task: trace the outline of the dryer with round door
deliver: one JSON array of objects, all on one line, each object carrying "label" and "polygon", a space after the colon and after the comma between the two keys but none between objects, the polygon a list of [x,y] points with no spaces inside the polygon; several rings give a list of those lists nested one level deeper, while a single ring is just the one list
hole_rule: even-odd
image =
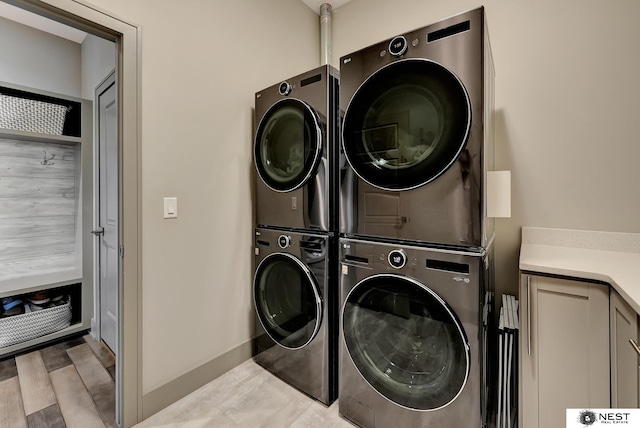
[{"label": "dryer with round door", "polygon": [[486,171],[493,169],[493,137],[492,124],[494,71],[482,7],[398,36],[345,56],[340,61],[341,86],[340,91],[340,107],[344,112],[342,140],[345,155],[356,179],[341,182],[342,200],[350,217],[341,221],[340,230],[342,234],[480,248],[486,245],[493,233],[493,222],[486,218],[485,185]]},{"label": "dryer with round door", "polygon": [[337,125],[338,103],[338,72],[330,66],[323,66],[306,73],[291,78],[256,93],[255,110],[254,162],[256,170],[256,222],[257,226],[280,227],[289,229],[331,231],[337,230],[337,179],[335,170],[339,129]]},{"label": "dryer with round door", "polygon": [[267,229],[257,229],[255,239],[256,260],[253,289],[255,316],[254,360],[280,378],[310,396],[327,405],[335,400],[337,393],[337,335],[338,330],[336,313],[337,297],[336,271],[329,268],[334,264],[336,243],[332,236],[319,234],[286,232]]},{"label": "dryer with round door", "polygon": [[488,350],[492,349],[493,335],[489,327],[493,303],[492,250],[485,254],[458,252],[340,238],[341,288],[340,370],[339,407],[341,415],[365,428],[428,427],[467,428],[484,428],[487,423],[493,387],[488,382],[492,378]]}]

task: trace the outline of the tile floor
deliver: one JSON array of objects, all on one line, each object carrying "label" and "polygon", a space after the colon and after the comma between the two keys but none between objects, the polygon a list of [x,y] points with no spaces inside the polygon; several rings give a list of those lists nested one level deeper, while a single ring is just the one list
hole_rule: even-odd
[{"label": "tile floor", "polygon": [[339,416],[337,401],[327,407],[293,388],[258,365],[252,360],[248,360],[230,371],[137,425],[136,428],[160,427],[165,428],[193,428],[197,427],[234,428],[241,427],[262,428],[342,428],[354,428],[352,424]]}]

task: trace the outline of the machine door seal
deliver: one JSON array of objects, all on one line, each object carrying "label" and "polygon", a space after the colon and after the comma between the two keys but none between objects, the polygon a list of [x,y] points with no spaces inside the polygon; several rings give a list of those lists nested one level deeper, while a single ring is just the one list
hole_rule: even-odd
[{"label": "machine door seal", "polygon": [[257,172],[263,182],[271,189],[278,192],[289,192],[302,186],[315,172],[321,156],[322,146],[322,130],[317,115],[307,103],[295,98],[286,98],[274,103],[263,116],[257,128],[254,147],[254,156]]},{"label": "machine door seal", "polygon": [[274,253],[265,257],[257,267],[254,279],[254,302],[257,315],[262,326],[271,339],[283,347],[289,349],[299,349],[311,342],[318,332],[322,319],[322,302],[315,279],[308,267],[295,257],[286,253]]},{"label": "machine door seal", "polygon": [[467,381],[470,368],[470,349],[466,335],[454,312],[439,296],[428,287],[409,277],[390,274],[378,274],[364,279],[354,286],[346,298],[342,312],[343,334],[348,354],[357,369],[366,381],[385,398],[405,408],[422,411],[439,410],[455,400],[462,391]]},{"label": "machine door seal", "polygon": [[385,190],[396,191],[413,189],[433,181],[446,171],[459,157],[467,142],[471,123],[471,108],[468,93],[456,75],[438,63],[424,59],[403,59],[390,64],[378,70],[363,82],[353,95],[346,109],[343,124],[343,147],[348,161],[359,177],[371,185]]}]

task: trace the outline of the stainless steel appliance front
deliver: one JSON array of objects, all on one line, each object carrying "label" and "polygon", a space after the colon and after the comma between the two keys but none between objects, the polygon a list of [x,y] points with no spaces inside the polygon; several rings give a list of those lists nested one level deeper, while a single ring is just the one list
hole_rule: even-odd
[{"label": "stainless steel appliance front", "polygon": [[256,126],[254,140],[254,163],[256,171],[256,225],[302,230],[337,231],[337,198],[338,188],[336,170],[338,135],[337,114],[338,72],[330,66],[324,66],[289,79],[258,92],[255,99],[255,110]]},{"label": "stainless steel appliance front", "polygon": [[352,171],[343,175],[341,186],[341,200],[343,204],[340,232],[345,235],[442,244],[459,247],[483,247],[493,232],[493,221],[486,218],[485,171],[493,169],[493,66],[483,10],[479,8],[382,42],[341,58],[340,108],[344,110],[342,130],[342,145]]},{"label": "stainless steel appliance front", "polygon": [[335,400],[337,393],[337,291],[335,263],[337,250],[335,238],[327,234],[301,233],[256,228],[255,243],[255,269],[253,289],[255,316],[254,360],[280,378],[310,396],[328,405]]},{"label": "stainless steel appliance front", "polygon": [[432,249],[387,243],[341,238],[339,242],[341,271],[340,288],[340,368],[339,407],[341,415],[366,428],[424,427],[481,428],[486,426],[491,402],[489,393],[491,372],[488,350],[492,349],[494,334],[491,329],[493,301],[493,254],[492,245],[484,254]]}]

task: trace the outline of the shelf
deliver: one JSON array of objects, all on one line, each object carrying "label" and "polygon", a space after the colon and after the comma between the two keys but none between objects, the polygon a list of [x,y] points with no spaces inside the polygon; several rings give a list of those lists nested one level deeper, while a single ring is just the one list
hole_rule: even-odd
[{"label": "shelf", "polygon": [[[0,357],[26,349],[91,328],[91,320],[94,315],[93,286],[93,254],[95,243],[92,234],[94,189],[93,180],[93,106],[91,101],[7,83],[0,81],[0,94],[40,102],[68,107],[60,136],[56,134],[58,126],[33,127],[16,124],[15,128],[39,130],[51,133],[34,132],[12,129],[14,123],[6,120],[0,130],[0,179],[4,184],[0,189],[0,280],[0,297],[23,296],[42,290],[61,288],[71,296],[71,326],[51,334],[0,349]],[[58,125],[55,121],[49,125]],[[7,104],[10,112],[12,106]]]},{"label": "shelf", "polygon": [[83,138],[70,136],[46,134],[24,131],[0,128],[0,138],[18,140],[56,143],[71,143],[75,144],[84,142]]},{"label": "shelf", "polygon": [[14,279],[4,281],[0,282],[0,298],[28,293],[40,290],[65,286],[82,282],[82,274],[76,270],[71,271],[51,273]]},{"label": "shelf", "polygon": [[90,325],[86,325],[82,323],[76,323],[66,328],[50,334],[41,337],[17,344],[5,347],[0,349],[0,358],[7,356],[30,347],[36,346],[44,343],[50,341],[87,330],[90,328]]}]

